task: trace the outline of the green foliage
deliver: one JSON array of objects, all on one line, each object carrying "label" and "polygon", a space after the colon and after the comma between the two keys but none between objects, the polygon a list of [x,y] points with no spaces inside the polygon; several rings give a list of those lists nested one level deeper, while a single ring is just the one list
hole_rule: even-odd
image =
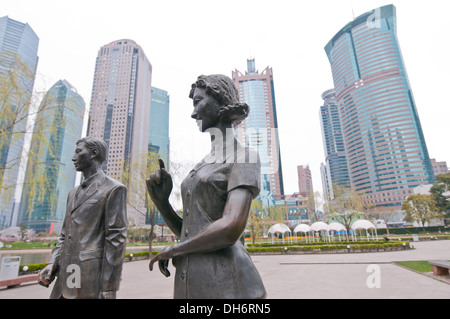
[{"label": "green foliage", "polygon": [[426,223],[435,218],[441,218],[442,214],[439,213],[433,195],[416,194],[414,195],[410,195],[407,199],[402,205],[402,209],[406,212],[405,220],[409,222],[416,222],[420,224],[424,227]]},{"label": "green foliage", "polygon": [[30,273],[34,272],[39,271],[45,268],[45,266],[49,263],[38,263],[38,264],[20,265],[19,270],[19,272],[21,272],[23,271],[23,267],[27,266],[28,267],[27,272]]},{"label": "green foliage", "polygon": [[57,241],[55,240],[56,241],[48,242],[42,242],[44,241],[35,242],[29,241],[31,242],[20,241],[9,243],[7,244],[12,246],[10,247],[12,248],[2,248],[2,250],[6,250],[29,249],[47,249],[53,247]]},{"label": "green foliage", "polygon": [[309,252],[313,251],[322,252],[330,251],[343,250],[348,251],[348,246],[350,246],[350,251],[367,250],[374,250],[396,248],[409,248],[409,242],[400,241],[398,242],[386,242],[364,243],[357,244],[351,243],[344,244],[342,243],[338,244],[326,243],[322,245],[295,245],[273,246],[260,247],[248,248],[247,251],[251,253],[285,253],[291,251],[296,251]]},{"label": "green foliage", "polygon": [[293,244],[273,243],[264,243],[250,244],[246,245],[250,248],[265,247],[286,247],[287,245],[300,246],[315,246],[346,245],[344,246],[350,245],[371,244],[378,244],[384,242],[381,240],[377,241],[373,240],[369,241],[363,240],[359,240],[361,241],[347,241],[325,242],[321,242],[297,243]]},{"label": "green foliage", "polygon": [[[60,143],[57,143],[59,129],[63,127],[67,134],[73,134],[78,129],[71,123],[66,123],[64,113],[73,108],[74,99],[61,96],[53,96],[49,91],[48,93],[33,91],[34,75],[35,70],[31,68],[14,53],[0,54],[0,80],[0,151],[6,151],[12,143],[21,142],[28,135],[32,136],[30,149],[19,153],[16,157],[8,155],[8,161],[0,161],[0,204],[7,205],[11,198],[12,192],[17,186],[17,179],[11,179],[12,184],[6,184],[3,177],[14,171],[14,167],[19,166],[24,156],[27,164],[27,178],[23,183],[23,194],[29,198],[25,214],[31,213],[36,205],[49,205],[49,214],[55,213],[52,205],[56,205],[57,193],[54,183],[54,176],[58,170],[59,164]],[[29,119],[33,119],[33,125],[29,125]]]},{"label": "green foliage", "polygon": [[409,268],[418,272],[424,273],[428,272],[432,272],[432,267],[429,263],[428,261],[398,261],[400,262],[395,262],[396,264]]},{"label": "green foliage", "polygon": [[[19,58],[17,54],[12,53],[2,53],[0,56],[0,147],[0,153],[8,150],[10,144],[23,139],[27,131],[28,112],[32,97],[32,81],[34,81],[34,75],[31,69]],[[21,158],[19,154],[17,158],[12,158],[8,161],[1,161],[0,172],[0,194],[2,195],[0,202],[6,203],[12,195],[11,192],[16,185],[3,183],[5,174],[7,175],[14,167],[20,164]]]},{"label": "green foliage", "polygon": [[[138,257],[147,257],[149,256],[149,252],[147,251],[143,252],[137,252],[127,253],[125,254],[125,258],[127,259],[131,257],[131,253],[133,256],[132,256],[133,258]],[[159,252],[155,251],[152,251],[152,255],[155,255]]]},{"label": "green foliage", "polygon": [[[36,264],[20,265],[19,269],[19,273],[23,271],[23,267],[27,266],[28,267],[27,272],[30,273],[39,271],[45,268],[45,266],[49,263],[38,263]],[[135,257],[147,257],[149,256],[149,252],[147,250],[146,252],[142,252],[126,253],[124,257],[124,258],[129,259],[131,254],[133,255],[133,259]],[[155,255],[159,253],[158,251],[153,251],[152,254]]]},{"label": "green foliage", "polygon": [[[147,153],[141,154],[134,159],[123,159],[121,166],[124,168],[120,175],[115,177],[128,188],[127,204],[134,208],[138,213],[149,218],[150,222],[153,219],[156,208],[149,195],[146,188],[146,179],[159,168],[158,159],[158,153],[148,151]],[[131,220],[131,224],[135,224],[135,221]],[[147,212],[149,212],[151,216],[147,216]]]},{"label": "green foliage", "polygon": [[450,197],[447,192],[450,192],[450,172],[445,174],[441,174],[436,177],[437,182],[431,187],[430,192],[434,198],[436,203],[436,207],[438,208],[439,212],[443,213],[448,225],[450,222]]},{"label": "green foliage", "polygon": [[255,243],[257,237],[260,237],[263,233],[264,231],[265,219],[263,212],[262,202],[256,199],[252,201],[247,224],[247,228],[249,231],[249,235],[252,239],[252,242]]},{"label": "green foliage", "polygon": [[351,224],[358,219],[364,218],[364,214],[370,207],[366,201],[364,193],[358,192],[351,188],[347,187],[343,187],[338,185],[334,185],[333,190],[335,199],[329,201],[328,206],[329,213],[332,220],[342,223],[347,229],[350,229]]},{"label": "green foliage", "polygon": [[[400,235],[425,234],[443,232],[449,231],[450,230],[442,226],[430,226],[426,227],[399,227],[393,228],[389,227],[389,234],[392,235]],[[387,232],[386,228],[378,228],[377,231],[378,236],[387,234]]]}]

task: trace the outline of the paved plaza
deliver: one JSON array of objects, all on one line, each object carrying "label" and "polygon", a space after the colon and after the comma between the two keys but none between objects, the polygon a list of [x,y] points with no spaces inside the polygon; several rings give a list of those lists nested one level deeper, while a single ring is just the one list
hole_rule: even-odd
[{"label": "paved plaza", "polygon": [[[395,261],[427,260],[450,260],[450,240],[441,240],[412,243],[415,249],[401,251],[369,253],[282,255],[262,256],[251,256],[261,275],[265,285],[269,299],[450,299],[450,281],[448,277],[441,281],[426,274],[421,274],[394,264]],[[124,263],[121,286],[117,295],[117,299],[171,299],[173,290],[173,275],[166,279],[157,268],[150,272],[148,268],[148,260],[142,260]],[[24,286],[8,289],[0,289],[0,299],[48,299],[52,288],[47,289],[36,284],[30,284]],[[171,265],[169,269],[174,275],[175,270]]]}]

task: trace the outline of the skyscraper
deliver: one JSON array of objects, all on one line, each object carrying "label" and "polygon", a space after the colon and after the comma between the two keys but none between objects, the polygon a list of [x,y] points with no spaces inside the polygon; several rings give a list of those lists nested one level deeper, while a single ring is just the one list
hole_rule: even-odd
[{"label": "skyscraper", "polygon": [[[68,193],[75,186],[76,172],[71,161],[75,148],[77,140],[81,137],[85,107],[85,102],[72,85],[67,80],[58,80],[47,93],[42,102],[43,110],[37,116],[33,137],[31,141],[31,151],[33,159],[29,158],[25,177],[26,183],[23,190],[19,210],[18,225],[22,224],[38,232],[49,232],[53,229],[56,233],[60,233],[66,210],[66,204]],[[45,187],[41,188],[42,182],[38,183],[38,179],[44,180]]]},{"label": "skyscraper", "polygon": [[162,90],[152,86],[150,114],[149,137],[149,150],[158,151],[160,159],[163,159],[166,164],[166,169],[169,165],[169,153],[170,149],[169,130],[169,113],[170,99],[167,91]]},{"label": "skyscraper", "polygon": [[308,165],[304,166],[300,164],[297,168],[298,177],[299,193],[302,196],[308,198],[308,211],[310,217],[315,211],[314,189],[313,187],[311,171]]},{"label": "skyscraper", "polygon": [[240,101],[248,104],[250,108],[249,116],[236,128],[238,138],[241,143],[248,145],[258,151],[261,161],[261,191],[259,197],[262,201],[264,205],[274,205],[276,200],[280,200],[284,194],[280,148],[278,133],[278,128],[274,84],[272,68],[266,67],[260,74],[255,67],[255,59],[247,59],[247,70],[244,74],[237,70],[232,72],[232,78],[238,88]]},{"label": "skyscraper", "polygon": [[336,98],[334,89],[331,89],[324,92],[321,96],[325,103],[320,108],[320,118],[325,157],[325,163],[326,169],[321,169],[321,173],[326,175],[322,177],[323,185],[325,189],[324,191],[329,199],[333,199],[333,185],[338,185],[344,187],[350,187],[350,182],[348,168],[341,126]]},{"label": "skyscraper", "polygon": [[329,42],[325,48],[331,67],[342,127],[342,131],[347,157],[351,185],[357,191],[366,193],[368,203],[382,210],[399,210],[404,198],[412,193],[412,189],[418,185],[431,183],[435,181],[422,129],[400,49],[396,31],[397,25],[395,7],[390,4],[363,14],[343,27]]},{"label": "skyscraper", "polygon": [[38,61],[37,55],[39,42],[39,38],[30,26],[5,16],[0,19],[0,149],[0,229],[16,225],[18,206],[20,199],[20,193],[22,188],[21,175],[27,159],[22,155],[27,127],[28,116],[32,95]]},{"label": "skyscraper", "polygon": [[310,169],[308,165],[304,166],[300,164],[297,168],[298,177],[299,193],[303,196],[308,196],[314,192],[312,181],[312,177]]},{"label": "skyscraper", "polygon": [[[96,63],[90,107],[88,130],[88,135],[103,139],[109,148],[104,166],[105,173],[118,180],[122,180],[124,164],[146,166],[146,157],[148,150],[149,128],[151,97],[151,89],[152,67],[142,48],[133,40],[123,39],[102,46],[98,52]],[[128,192],[128,200],[135,203],[128,207],[128,216],[134,225],[141,225],[145,223],[145,214],[138,213],[146,210],[144,201],[139,199],[145,191],[145,183],[139,183],[140,190]],[[137,181],[137,176],[129,176],[129,180]],[[135,170],[131,170],[132,175]]]},{"label": "skyscraper", "polygon": [[[158,153],[158,158],[163,159],[166,169],[170,169],[170,151],[169,128],[169,115],[170,99],[167,91],[153,87],[152,88],[150,114],[149,137],[149,151],[156,152]],[[166,224],[162,216],[158,210],[155,211],[154,225],[162,225]],[[149,212],[147,212],[147,217],[149,216]]]}]

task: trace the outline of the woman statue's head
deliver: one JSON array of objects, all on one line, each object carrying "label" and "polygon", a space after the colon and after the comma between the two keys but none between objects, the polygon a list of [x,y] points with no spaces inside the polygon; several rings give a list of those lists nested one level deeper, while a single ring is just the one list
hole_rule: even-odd
[{"label": "woman statue's head", "polygon": [[[202,75],[198,77],[196,82],[192,86],[189,96],[194,101],[194,109],[199,101],[196,97],[196,92],[201,92],[213,98],[219,109],[218,111],[217,118],[224,122],[228,122],[234,125],[237,125],[249,115],[249,106],[245,103],[240,103],[239,101],[237,88],[232,80],[227,76],[219,74],[215,74],[206,76]],[[196,111],[195,109],[192,117],[198,120]],[[200,118],[199,120],[205,121],[205,118]]]}]

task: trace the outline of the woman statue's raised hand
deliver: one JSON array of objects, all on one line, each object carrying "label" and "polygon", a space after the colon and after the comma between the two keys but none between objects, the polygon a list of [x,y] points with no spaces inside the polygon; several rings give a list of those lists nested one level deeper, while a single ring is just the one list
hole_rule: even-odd
[{"label": "woman statue's raised hand", "polygon": [[159,164],[160,168],[155,171],[155,173],[151,174],[147,180],[146,178],[146,183],[147,189],[152,200],[155,204],[157,206],[161,204],[165,204],[168,200],[173,187],[172,178],[170,174],[166,171],[164,163],[162,159],[158,159]]}]

